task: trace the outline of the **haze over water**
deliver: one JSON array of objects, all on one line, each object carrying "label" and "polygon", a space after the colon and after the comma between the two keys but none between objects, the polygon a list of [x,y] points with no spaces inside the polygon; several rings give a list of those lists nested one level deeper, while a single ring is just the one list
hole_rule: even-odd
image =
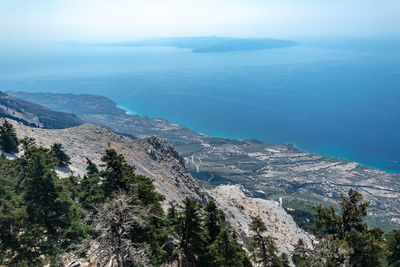
[{"label": "haze over water", "polygon": [[295,40],[301,44],[293,47],[258,51],[215,53],[193,53],[189,50],[163,47],[74,47],[63,45],[41,46],[21,49],[17,48],[2,48],[0,52],[0,90],[40,92],[87,93],[107,96],[133,113],[163,118],[208,135],[233,138],[254,138],[273,144],[292,143],[306,151],[345,158],[394,172],[400,172],[400,61],[399,40],[382,39],[332,40]]}]

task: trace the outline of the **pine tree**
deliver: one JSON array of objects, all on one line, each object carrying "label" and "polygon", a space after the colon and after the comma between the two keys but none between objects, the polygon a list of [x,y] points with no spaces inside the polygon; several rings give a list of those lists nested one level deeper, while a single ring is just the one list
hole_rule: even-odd
[{"label": "pine tree", "polygon": [[54,143],[51,147],[51,150],[58,162],[57,161],[57,166],[62,167],[67,167],[70,163],[70,158],[65,152],[63,149],[62,144],[58,143]]},{"label": "pine tree", "polygon": [[[7,192],[0,197],[0,205],[6,204],[12,213],[8,212],[7,208],[0,208],[0,220],[7,218],[7,224],[0,223],[5,229],[1,230],[1,238],[11,233],[7,238],[0,241],[0,245],[9,247],[4,250],[9,255],[4,255],[3,261],[12,266],[41,266],[48,262],[57,265],[57,261],[62,252],[70,249],[71,245],[85,238],[88,228],[82,221],[83,214],[78,204],[71,199],[70,194],[57,176],[54,170],[55,160],[50,150],[35,147],[32,140],[26,139],[23,143],[25,154],[17,159],[8,161],[4,158],[0,159],[5,164],[0,164],[0,173],[6,173],[8,176],[2,184]],[[6,196],[6,202],[3,201],[2,196]]]},{"label": "pine tree", "polygon": [[93,211],[95,206],[99,204],[104,201],[105,197],[104,198],[104,193],[102,187],[100,183],[100,174],[97,166],[88,159],[87,160],[87,168],[86,166],[87,173],[79,182],[77,187],[78,195],[78,199],[83,208],[89,211]]},{"label": "pine tree", "polygon": [[332,235],[338,238],[341,236],[341,219],[339,215],[337,215],[333,207],[325,208],[320,204],[317,206],[313,207],[315,213],[314,215],[315,219],[314,220],[314,225],[310,226],[310,230],[314,232],[315,234],[323,236],[328,235]]},{"label": "pine tree", "polygon": [[209,201],[205,207],[204,209],[205,213],[204,224],[207,234],[208,243],[211,244],[215,241],[217,237],[225,223],[225,217],[222,211],[218,210],[218,209],[215,202],[213,201]]},{"label": "pine tree", "polygon": [[99,173],[99,170],[97,166],[88,158],[86,158],[86,167],[87,175],[91,175]]},{"label": "pine tree", "polygon": [[167,216],[168,224],[171,229],[171,232],[176,232],[179,224],[179,213],[177,209],[176,204],[172,202],[170,202],[170,207],[167,212]]},{"label": "pine tree", "polygon": [[[21,197],[14,193],[13,186],[13,182],[10,178],[1,175],[0,178],[0,264],[7,266],[14,266],[21,262],[19,259],[22,254],[26,253],[25,249],[21,249],[24,237],[22,230],[27,222],[28,224],[27,217],[26,208],[23,204]],[[33,263],[40,263],[37,261],[33,260]]]},{"label": "pine tree", "polygon": [[13,153],[18,152],[18,138],[17,138],[15,130],[11,123],[10,123],[6,120],[5,119],[3,123],[0,127],[0,146],[3,151],[9,153]]},{"label": "pine tree", "polygon": [[281,267],[289,267],[291,266],[288,255],[286,253],[282,253],[282,255],[280,257],[280,263]]},{"label": "pine tree", "polygon": [[212,245],[209,248],[210,262],[210,266],[229,267],[234,266],[238,267],[251,266],[251,263],[246,253],[237,241],[232,235],[227,228],[222,228]]},{"label": "pine tree", "polygon": [[367,209],[369,205],[369,202],[362,202],[363,198],[360,193],[352,189],[350,189],[347,197],[342,199],[342,200],[339,204],[341,208],[341,212],[340,216],[341,220],[340,231],[340,238],[342,239],[346,233],[353,229],[353,230],[362,231],[366,229],[366,225],[363,221],[367,214]]},{"label": "pine tree", "polygon": [[391,266],[395,266],[396,267],[400,266],[400,229],[396,229],[386,234],[386,241],[388,248],[388,262]]},{"label": "pine tree", "polygon": [[93,210],[95,205],[102,203],[104,200],[104,193],[100,184],[100,176],[97,174],[94,174],[90,175],[84,175],[82,179],[80,181],[78,185],[78,199],[83,208],[89,211]]},{"label": "pine tree", "polygon": [[134,182],[131,186],[131,194],[137,196],[137,199],[141,204],[150,208],[153,214],[157,214],[159,216],[164,215],[162,207],[160,203],[166,198],[159,193],[155,191],[155,187],[152,180],[145,176],[141,175],[135,175]]},{"label": "pine tree", "polygon": [[81,223],[82,215],[80,208],[71,199],[65,191],[61,183],[54,170],[54,162],[49,160],[48,155],[51,153],[47,150],[38,148],[34,151],[27,154],[33,157],[29,160],[30,164],[26,167],[26,176],[23,186],[23,198],[27,208],[28,218],[30,223],[25,230],[25,233],[36,237],[31,246],[39,255],[46,255],[51,258],[59,255],[59,251],[68,248],[69,245],[80,240],[86,236],[87,227]]},{"label": "pine tree", "polygon": [[273,238],[270,236],[264,236],[263,234],[267,229],[264,222],[262,221],[260,217],[255,217],[250,224],[250,230],[256,234],[253,237],[249,238],[249,249],[252,255],[254,262],[258,263],[265,267],[270,266],[279,266],[279,259],[277,255],[277,249],[274,242]]},{"label": "pine tree", "polygon": [[204,231],[202,227],[202,223],[200,213],[195,201],[187,197],[183,202],[184,205],[180,220],[181,222],[178,232],[180,236],[180,247],[183,253],[186,266],[194,266],[198,265],[202,261],[201,257],[205,255],[206,247],[206,241]]},{"label": "pine tree", "polygon": [[371,267],[386,266],[385,257],[385,245],[383,241],[383,232],[380,228],[368,229],[363,230],[359,231],[354,228],[348,231],[346,235],[345,239],[349,245],[352,249],[350,256],[350,262],[351,266],[358,267]]},{"label": "pine tree", "polygon": [[102,180],[102,186],[104,193],[104,197],[108,198],[115,192],[122,190],[126,192],[131,193],[132,189],[132,185],[134,184],[136,176],[135,175],[135,167],[128,165],[125,160],[123,156],[119,154],[113,149],[107,149],[102,159],[104,163],[105,170],[100,173]]},{"label": "pine tree", "polygon": [[332,207],[328,208],[324,208],[320,205],[314,208],[316,213],[315,220],[312,230],[323,238],[321,247],[325,245],[326,254],[325,258],[327,262],[331,261],[335,264],[342,266],[347,264],[347,257],[351,266],[385,266],[385,250],[383,240],[383,231],[379,228],[370,229],[364,221],[367,214],[368,202],[363,202],[363,198],[360,193],[350,188],[347,197],[344,197],[339,204],[341,210],[338,215]]}]

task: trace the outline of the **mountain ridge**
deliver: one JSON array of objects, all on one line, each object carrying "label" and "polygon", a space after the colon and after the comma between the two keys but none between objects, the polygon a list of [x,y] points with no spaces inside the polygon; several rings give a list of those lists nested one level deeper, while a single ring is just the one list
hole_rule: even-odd
[{"label": "mountain ridge", "polygon": [[30,102],[19,99],[0,91],[0,115],[23,123],[34,127],[52,128],[56,129],[72,127],[77,126],[84,122],[73,114],[63,112],[53,111],[46,107]]}]

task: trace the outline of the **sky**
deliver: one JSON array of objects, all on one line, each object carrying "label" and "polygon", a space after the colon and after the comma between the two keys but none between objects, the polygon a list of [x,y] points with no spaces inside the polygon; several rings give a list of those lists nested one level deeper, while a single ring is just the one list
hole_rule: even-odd
[{"label": "sky", "polygon": [[400,37],[400,0],[0,0],[0,39],[2,43],[7,42],[63,41],[67,40],[84,41],[129,41],[146,37],[163,36],[205,36],[209,35],[241,37],[295,38],[302,37]]}]

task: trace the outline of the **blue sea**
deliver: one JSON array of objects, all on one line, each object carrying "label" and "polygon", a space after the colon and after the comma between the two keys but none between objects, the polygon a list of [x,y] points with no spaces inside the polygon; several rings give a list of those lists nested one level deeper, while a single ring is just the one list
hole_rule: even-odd
[{"label": "blue sea", "polygon": [[111,47],[69,46],[61,44],[0,47],[0,90],[40,92],[81,93],[95,94],[107,96],[131,112],[166,119],[207,135],[231,138],[254,138],[273,144],[292,143],[304,151],[343,158],[400,174],[400,40],[388,40],[365,39],[361,40],[296,40],[300,45],[285,48],[255,51],[216,53],[194,53],[187,49],[178,49],[170,47]]}]

